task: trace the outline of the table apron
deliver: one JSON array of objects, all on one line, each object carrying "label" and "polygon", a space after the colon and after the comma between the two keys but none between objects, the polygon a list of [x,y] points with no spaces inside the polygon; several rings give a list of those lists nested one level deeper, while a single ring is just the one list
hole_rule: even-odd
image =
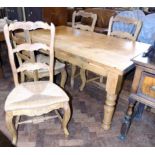
[{"label": "table apron", "polygon": [[90,62],[87,59],[76,56],[73,55],[66,52],[61,51],[57,50],[56,49],[55,56],[55,57],[61,60],[68,62],[72,64],[80,67],[80,68],[88,70],[100,75],[104,76],[108,76],[109,70],[109,68],[105,66],[106,67],[100,66],[97,64]]}]

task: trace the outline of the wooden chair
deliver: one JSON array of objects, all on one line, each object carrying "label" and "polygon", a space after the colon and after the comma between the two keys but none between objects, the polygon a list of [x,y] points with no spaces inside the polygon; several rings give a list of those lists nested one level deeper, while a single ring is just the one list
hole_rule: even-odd
[{"label": "wooden chair", "polygon": [[[73,12],[72,19],[72,27],[76,29],[80,29],[82,30],[89,31],[93,32],[94,30],[97,19],[97,15],[93,13],[82,11],[84,10],[81,10],[77,12],[75,11]],[[93,19],[91,21],[91,25],[85,25],[81,23],[83,22],[76,22],[76,17],[77,17],[80,16],[83,18],[89,18]],[[81,87],[80,85],[80,90],[83,90],[83,88],[85,84],[86,80],[85,71],[84,69],[80,69],[80,74],[82,82]],[[71,74],[71,85],[72,89],[74,85],[74,79],[76,70],[76,66],[72,65]]]},{"label": "wooden chair", "polygon": [[[142,23],[142,22],[136,19],[125,17],[117,15],[115,17],[113,16],[110,18],[108,31],[108,35],[110,36],[119,37],[117,38],[127,39],[132,41],[136,41],[139,33],[141,29]],[[113,28],[114,24],[114,23],[118,23],[118,22],[122,24],[126,24],[122,26],[128,25],[127,26],[131,25],[129,26],[131,26],[131,30],[130,32],[126,32],[122,30],[118,30]],[[98,82],[94,81],[95,83],[101,87],[105,88],[105,85],[103,83],[103,76],[100,76],[100,81]]]},{"label": "wooden chair", "polygon": [[[114,16],[111,17],[109,22],[108,35],[110,36],[119,37],[117,38],[127,39],[132,41],[136,41],[139,33],[141,29],[142,25],[142,22],[136,19],[126,17],[120,16],[117,15],[117,16],[114,17]],[[115,22],[119,22],[123,24],[128,24],[128,25],[132,24],[133,29],[134,30],[130,32],[132,33],[122,31],[120,30],[113,30],[113,26]],[[103,76],[100,77],[100,82],[103,87],[102,82],[103,84]]]},{"label": "wooden chair", "polygon": [[[67,127],[68,122],[70,118],[70,112],[69,99],[67,95],[60,87],[53,83],[53,74],[54,48],[54,44],[55,28],[53,24],[50,26],[46,23],[40,22],[18,22],[9,25],[5,25],[4,30],[5,39],[7,44],[9,57],[10,62],[12,70],[15,86],[15,88],[11,91],[6,100],[5,105],[6,124],[9,131],[13,139],[11,143],[16,144],[17,140],[17,130],[18,124],[27,123],[38,123],[43,121],[49,119],[49,116],[45,117],[46,116],[42,117],[42,115],[46,114],[54,110],[58,116],[54,116],[51,118],[59,117],[61,121],[64,132],[66,136],[70,134],[69,133]],[[47,29],[51,31],[51,42],[50,46],[40,43],[23,43],[18,45],[14,48],[11,43],[9,32],[18,29],[23,29],[27,31],[38,29]],[[32,54],[34,50],[40,50],[40,49],[49,51],[50,63],[49,65],[45,63],[35,62],[28,62],[24,63],[17,68],[14,60],[15,56],[15,53],[19,53],[21,51],[28,51]],[[40,70],[41,69],[45,69],[49,71],[49,81],[35,81],[29,82],[19,83],[18,74],[27,70],[30,71]],[[23,122],[20,121],[20,115],[33,116],[40,116],[31,120],[27,120]],[[63,119],[57,110],[60,108],[64,110],[64,114]],[[16,115],[15,123],[13,123],[13,119]]]},{"label": "wooden chair", "polygon": [[[127,39],[134,41],[136,41],[137,38],[141,28],[142,24],[142,22],[136,19],[125,17],[121,16],[117,16],[113,17],[113,15],[110,19],[109,23],[108,34],[108,35],[113,36],[120,38]],[[114,30],[113,27],[114,23],[115,23],[118,22],[126,24],[131,24],[135,27],[133,27],[133,31],[131,33],[122,31],[120,30]]]},{"label": "wooden chair", "polygon": [[[36,54],[33,52],[30,53],[29,51],[21,51],[20,53],[16,53],[19,65],[21,66],[24,63],[31,62],[35,62],[35,59],[38,62],[49,64],[50,60],[49,59],[48,52],[43,50],[39,50],[38,53],[40,54]],[[32,72],[33,71],[26,71],[22,73],[21,74],[21,82],[24,82],[26,76],[29,79],[34,79],[36,81],[41,78],[45,77],[49,77],[49,73],[47,69],[42,69],[37,72],[36,71]],[[67,77],[67,73],[65,68],[65,64],[59,61],[60,60],[55,60],[54,63],[54,75],[60,74],[61,72],[61,80],[60,85],[63,89],[66,82]],[[20,44],[24,42],[31,43],[31,37],[29,31],[25,31],[24,34],[24,38],[21,38],[17,37],[15,30],[11,35],[14,47],[15,47]]]},{"label": "wooden chair", "polygon": [[[93,33],[97,19],[97,15],[93,13],[82,11],[84,10],[81,10],[77,12],[75,11],[73,12],[72,21],[72,27],[74,28],[83,30],[88,31],[92,31]],[[76,22],[76,17],[77,17],[80,16],[84,18],[92,18],[92,20],[91,25],[85,25],[81,23],[83,22]]]}]

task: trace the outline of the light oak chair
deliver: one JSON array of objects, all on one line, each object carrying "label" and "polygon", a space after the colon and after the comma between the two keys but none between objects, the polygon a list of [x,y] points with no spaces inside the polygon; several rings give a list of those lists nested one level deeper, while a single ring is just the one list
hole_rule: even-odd
[{"label": "light oak chair", "polygon": [[[84,10],[79,10],[81,11],[74,11],[72,17],[72,27],[76,29],[80,29],[85,31],[89,31],[93,32],[94,30],[97,19],[97,15],[93,13],[82,11]],[[85,84],[86,80],[85,70],[84,69],[80,69],[80,75],[82,82],[81,87],[80,85],[80,90],[82,91]],[[80,16],[83,18],[91,19],[91,24],[89,25],[85,25],[81,22],[76,22],[76,17],[77,17]],[[76,70],[76,66],[72,65],[71,72],[71,86],[73,89],[74,83],[75,74]]]},{"label": "light oak chair", "polygon": [[[9,60],[11,65],[15,87],[10,93],[7,98],[5,104],[5,108],[6,124],[9,131],[12,137],[12,143],[15,144],[17,143],[17,128],[19,124],[26,123],[37,123],[42,122],[51,118],[50,116],[45,117],[45,113],[46,114],[54,110],[57,115],[52,117],[53,118],[57,117],[61,119],[63,129],[66,136],[70,134],[69,133],[67,127],[68,122],[70,118],[70,112],[69,99],[67,95],[60,87],[53,83],[54,51],[54,44],[55,28],[53,24],[50,26],[46,23],[40,22],[19,22],[4,26],[4,34],[8,49]],[[10,37],[9,32],[18,29],[23,29],[27,31],[38,29],[47,29],[51,31],[51,41],[50,46],[40,43],[23,43],[14,47],[12,46]],[[21,51],[28,51],[32,54],[34,50],[40,50],[40,49],[49,51],[50,63],[49,65],[45,63],[35,62],[28,62],[24,63],[17,68],[14,59],[15,61],[15,53],[19,53]],[[49,81],[35,81],[29,82],[19,83],[18,76],[19,72],[40,70],[41,69],[45,69],[49,71]],[[19,117],[23,115],[30,116],[37,116],[32,119],[21,122]],[[62,109],[64,110],[64,114],[63,119],[57,110]],[[13,118],[16,118],[14,124]]]},{"label": "light oak chair", "polygon": [[[16,53],[19,65],[21,66],[24,63],[31,62],[35,62],[35,61],[43,63],[49,64],[50,60],[48,55],[48,51],[43,50],[39,50],[38,53],[39,54],[36,54],[33,52],[30,53],[29,51],[23,51]],[[22,73],[21,74],[21,82],[24,82],[26,77],[29,79],[35,79],[33,80],[37,81],[42,78],[47,77],[49,77],[49,73],[47,69],[42,69],[37,71],[26,71]],[[67,77],[67,73],[65,68],[65,64],[56,59],[55,58],[54,65],[54,75],[60,74],[61,72],[61,80],[60,85],[63,89],[66,82]],[[24,31],[24,38],[20,38],[16,35],[16,31],[12,32],[11,31],[11,35],[14,47],[15,47],[20,44],[25,42],[30,43],[31,43],[31,37],[29,31]]]},{"label": "light oak chair", "polygon": [[[141,28],[142,26],[142,22],[140,20],[126,17],[121,16],[117,15],[115,17],[113,16],[110,18],[108,30],[108,35],[110,36],[119,37],[117,38],[127,39],[132,41],[136,41],[139,33],[140,33]],[[101,76],[99,78],[95,77],[94,79],[91,79],[88,81],[85,82],[90,82],[92,81],[100,87],[105,88],[105,86],[103,82],[103,78],[105,77]],[[122,26],[124,30],[125,26],[130,26],[130,31],[126,32],[123,30],[121,30],[121,26]],[[124,24],[120,26],[120,29],[118,28],[119,26],[118,24],[115,29],[114,26],[115,23]],[[99,79],[99,82],[95,81],[98,79]]]},{"label": "light oak chair", "polygon": [[[114,17],[114,16],[111,17],[109,22],[108,35],[110,36],[119,37],[117,38],[127,39],[132,41],[136,41],[139,33],[140,33],[141,28],[142,26],[142,22],[139,20],[131,18],[120,16],[117,15],[117,16]],[[121,30],[113,29],[114,23],[118,23],[118,22],[122,24],[123,24],[130,25],[132,29],[132,31],[128,32],[123,31]],[[104,87],[103,83],[102,85],[103,81],[103,76],[100,77],[100,82],[99,84]],[[126,25],[122,25],[124,26]]]},{"label": "light oak chair", "polygon": [[[74,28],[83,30],[88,31],[92,31],[93,33],[97,19],[97,15],[93,13],[89,12],[85,12],[84,10],[79,10],[81,11],[74,11],[72,17],[72,27]],[[91,19],[91,24],[89,25],[85,25],[81,22],[76,22],[76,17],[77,17],[80,16],[83,18],[91,18],[92,20]]]}]

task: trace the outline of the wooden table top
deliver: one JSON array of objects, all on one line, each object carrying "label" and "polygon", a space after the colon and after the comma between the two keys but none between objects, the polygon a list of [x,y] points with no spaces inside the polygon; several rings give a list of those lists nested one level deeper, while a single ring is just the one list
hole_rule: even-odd
[{"label": "wooden table top", "polygon": [[[101,34],[93,32],[84,31],[65,26],[58,26],[57,28],[56,26],[55,46],[55,50],[57,50],[58,49],[86,59],[91,62],[95,62],[98,64],[112,68],[112,69],[120,72],[120,74],[124,74],[126,72],[133,66],[133,62],[130,60],[133,58],[141,53],[142,53],[148,49],[150,45],[148,44],[138,42],[134,42],[127,40]],[[50,40],[50,35],[49,31],[39,30],[32,32],[32,40],[37,41],[41,41],[46,42],[48,45]]]}]

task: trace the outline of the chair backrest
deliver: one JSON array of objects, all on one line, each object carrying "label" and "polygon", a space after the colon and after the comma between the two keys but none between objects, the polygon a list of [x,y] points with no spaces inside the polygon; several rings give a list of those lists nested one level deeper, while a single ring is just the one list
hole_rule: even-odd
[{"label": "chair backrest", "polygon": [[[14,49],[17,45],[19,45],[23,43],[31,43],[30,31],[22,29],[19,30],[17,29],[13,31],[10,31],[10,34]],[[22,65],[25,61],[28,62],[28,61],[31,62],[35,62],[35,56],[34,52],[31,52],[23,50],[24,51],[18,52],[16,54],[18,61],[19,65]],[[22,31],[24,35],[23,34],[22,38],[15,34],[18,33],[20,32],[18,31]]]},{"label": "chair backrest", "polygon": [[[75,28],[83,30],[92,31],[94,31],[95,26],[97,19],[97,15],[93,13],[82,11],[84,10],[81,10],[77,12],[75,11],[73,12],[72,19],[72,27]],[[91,18],[92,20],[91,25],[85,25],[80,22],[76,22],[76,17],[79,16],[80,16],[84,18]]]},{"label": "chair backrest", "polygon": [[[108,35],[115,36],[120,38],[127,39],[134,41],[136,41],[137,38],[141,28],[142,24],[143,23],[139,20],[131,18],[120,16],[116,15],[118,16],[113,17],[113,16],[110,18],[108,31]],[[113,24],[123,24],[124,26],[129,25],[131,25],[131,29],[130,32],[121,31],[119,28],[115,28],[118,27]]]},{"label": "chair backrest", "polygon": [[[7,23],[4,27],[4,34],[6,42],[8,49],[9,60],[11,65],[11,67],[13,74],[14,81],[15,85],[18,85],[19,83],[18,78],[18,74],[19,72],[30,71],[35,71],[41,69],[48,69],[49,71],[50,81],[54,82],[53,81],[53,72],[54,54],[54,42],[55,30],[55,26],[51,23],[50,27],[47,23],[46,23],[39,21],[37,22],[19,22],[11,23],[8,27]],[[32,31],[38,29],[42,29],[49,30],[51,34],[50,39],[51,39],[50,44],[51,45],[47,45],[43,43],[31,43],[30,39],[30,35],[28,35],[29,42],[21,40],[16,41],[20,44],[16,44],[16,46],[13,46],[11,42],[11,37],[10,32],[13,32],[18,30],[22,30],[26,32]],[[29,51],[30,53],[34,53],[35,50],[41,50],[39,49],[48,50],[49,52],[50,60],[50,64],[48,65],[44,63],[32,62],[24,63],[18,67],[17,66],[15,63],[15,53],[19,53],[23,51]]]}]

